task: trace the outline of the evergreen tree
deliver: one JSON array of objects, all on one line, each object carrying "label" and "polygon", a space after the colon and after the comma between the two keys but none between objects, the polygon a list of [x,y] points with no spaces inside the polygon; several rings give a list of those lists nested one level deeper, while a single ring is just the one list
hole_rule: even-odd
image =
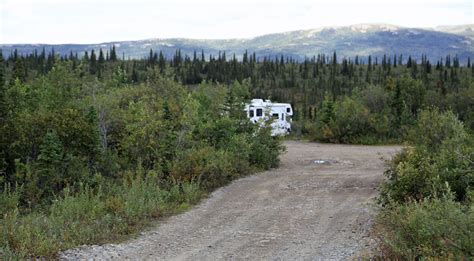
[{"label": "evergreen tree", "polygon": [[369,55],[368,60],[368,71],[371,71],[372,69],[372,59],[371,55]]},{"label": "evergreen tree", "polygon": [[22,57],[17,55],[17,53],[15,49],[14,60],[14,65],[12,73],[12,76],[10,80],[10,86],[11,84],[12,86],[17,78],[20,82],[24,82],[26,79],[26,73],[23,59],[25,59]]},{"label": "evergreen tree", "polygon": [[408,58],[407,65],[406,63],[407,68],[411,68],[412,66],[412,59],[410,55]]},{"label": "evergreen tree", "polygon": [[115,45],[113,45],[110,51],[110,61],[116,61],[117,59],[116,49]]},{"label": "evergreen tree", "polygon": [[397,82],[395,86],[394,94],[393,94],[391,107],[392,111],[392,115],[394,115],[393,119],[392,120],[392,126],[394,129],[394,131],[398,131],[401,121],[401,117],[403,109],[403,99],[401,93],[401,87],[399,83]]},{"label": "evergreen tree", "polygon": [[101,48],[100,47],[99,54],[97,70],[97,74],[98,78],[101,78],[102,76],[102,72],[104,68],[105,60],[103,52]]},{"label": "evergreen tree", "polygon": [[103,52],[101,48],[100,49],[99,51],[98,64],[102,66],[105,62],[105,60]]},{"label": "evergreen tree", "polygon": [[95,75],[97,73],[98,69],[97,60],[94,50],[91,50],[90,60],[89,64],[89,68],[90,74]]},{"label": "evergreen tree", "polygon": [[38,157],[39,162],[45,165],[56,165],[61,162],[63,155],[63,147],[61,142],[58,136],[55,131],[49,131],[45,136],[41,145],[40,146],[40,153]]},{"label": "evergreen tree", "polygon": [[321,122],[323,122],[325,124],[329,124],[330,122],[334,117],[334,104],[333,100],[329,95],[325,95],[320,112],[321,112]]},{"label": "evergreen tree", "polygon": [[64,177],[60,177],[61,172],[62,173],[64,153],[63,148],[61,141],[55,131],[49,131],[44,137],[39,149],[40,151],[38,158],[38,170],[37,170],[39,178],[37,186],[44,188],[44,193],[47,194],[42,196],[51,196],[55,191],[59,191],[63,188],[63,183],[67,181]]},{"label": "evergreen tree", "polygon": [[5,81],[5,66],[4,61],[5,63],[3,56],[1,48],[0,51],[0,99],[3,97],[1,96],[3,92],[2,91],[4,87]]},{"label": "evergreen tree", "polygon": [[163,51],[160,51],[158,61],[158,65],[160,69],[160,73],[163,73],[166,67],[166,60],[162,52]]},{"label": "evergreen tree", "polygon": [[132,67],[132,72],[131,79],[133,83],[137,83],[139,82],[139,78],[138,73],[136,68],[136,64],[134,61]]}]

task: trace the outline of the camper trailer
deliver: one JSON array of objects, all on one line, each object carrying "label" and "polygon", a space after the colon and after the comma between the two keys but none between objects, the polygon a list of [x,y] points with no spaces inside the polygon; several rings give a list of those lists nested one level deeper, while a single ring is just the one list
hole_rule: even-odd
[{"label": "camper trailer", "polygon": [[245,105],[245,110],[249,119],[254,123],[258,123],[262,124],[268,120],[273,119],[271,124],[272,130],[272,136],[285,135],[289,134],[291,131],[291,118],[293,115],[293,111],[291,105],[288,103],[273,103],[269,100],[257,99],[252,99],[250,103]]}]

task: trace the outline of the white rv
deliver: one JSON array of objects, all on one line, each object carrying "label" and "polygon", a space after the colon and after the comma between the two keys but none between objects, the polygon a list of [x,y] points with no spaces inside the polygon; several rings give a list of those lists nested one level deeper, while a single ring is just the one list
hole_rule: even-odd
[{"label": "white rv", "polygon": [[245,110],[247,113],[247,117],[254,123],[258,123],[262,124],[272,118],[273,122],[271,123],[272,131],[272,136],[283,135],[289,134],[291,131],[291,118],[293,115],[293,111],[291,105],[288,103],[273,103],[269,100],[256,99],[252,99],[250,103],[245,105]]}]

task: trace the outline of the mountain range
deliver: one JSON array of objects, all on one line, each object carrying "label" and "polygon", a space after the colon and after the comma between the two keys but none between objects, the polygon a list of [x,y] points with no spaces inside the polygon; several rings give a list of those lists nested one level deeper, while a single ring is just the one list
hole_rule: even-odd
[{"label": "mountain range", "polygon": [[336,50],[338,57],[353,57],[357,55],[363,59],[369,55],[381,57],[385,54],[390,55],[402,55],[407,58],[410,54],[414,59],[420,59],[423,54],[433,60],[443,58],[447,55],[457,55],[464,64],[468,57],[474,57],[474,24],[453,26],[440,26],[433,28],[411,28],[385,24],[357,24],[349,26],[328,27],[271,34],[250,38],[213,40],[177,38],[161,39],[160,38],[132,41],[123,41],[94,44],[59,44],[55,45],[43,44],[0,44],[3,54],[8,55],[16,48],[20,54],[32,53],[36,48],[39,52],[44,48],[48,51],[54,48],[54,52],[64,55],[77,52],[79,56],[93,49],[97,52],[101,48],[105,51],[115,45],[118,55],[126,58],[140,58],[148,56],[150,49],[157,52],[161,51],[168,57],[172,57],[179,48],[182,54],[192,56],[195,50],[199,55],[202,49],[205,53],[207,58],[209,54],[216,55],[224,50],[228,58],[235,54],[237,58],[241,58],[246,49],[250,53],[255,52],[257,57],[269,56],[273,57],[282,55],[289,56],[299,60],[321,54],[331,54]]}]

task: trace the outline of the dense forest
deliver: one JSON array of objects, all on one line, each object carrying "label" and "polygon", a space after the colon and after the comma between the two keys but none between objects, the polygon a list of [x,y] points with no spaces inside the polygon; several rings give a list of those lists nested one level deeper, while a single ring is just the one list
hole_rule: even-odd
[{"label": "dense forest", "polygon": [[[131,85],[146,82],[152,77],[159,75],[176,81],[187,86],[194,86],[203,82],[229,85],[236,81],[241,83],[247,79],[253,98],[269,98],[276,101],[291,102],[297,111],[294,120],[315,120],[325,98],[334,101],[343,96],[351,96],[366,103],[371,111],[379,112],[383,109],[397,110],[390,113],[400,119],[391,119],[394,128],[398,129],[422,108],[431,105],[443,109],[452,109],[470,129],[474,129],[470,106],[469,94],[474,70],[469,57],[466,61],[461,61],[455,56],[444,57],[437,61],[430,61],[423,55],[420,62],[406,56],[386,55],[382,57],[366,57],[338,58],[336,52],[330,55],[323,54],[308,58],[301,62],[282,56],[257,58],[254,53],[245,52],[241,61],[223,52],[216,57],[195,51],[192,57],[182,56],[179,49],[171,59],[166,59],[162,52],[150,51],[149,56],[139,60],[121,60],[113,47],[109,50],[99,50],[98,54],[93,50],[79,58],[77,53],[61,57],[54,54],[54,50],[48,53],[43,50],[23,57],[13,52],[5,62],[6,69],[11,69],[10,85],[17,78],[22,82],[47,74],[57,63],[61,63],[69,69],[78,73],[81,79],[97,78],[101,82],[117,82]],[[387,104],[386,108],[376,108],[381,103]],[[388,133],[394,137],[398,134]]]},{"label": "dense forest", "polygon": [[[474,67],[469,60],[461,61],[454,55],[430,62],[425,56],[420,61],[392,54],[381,57],[337,57],[337,53],[306,58],[302,63],[284,56],[257,58],[254,53],[245,53],[240,61],[222,51],[216,58],[197,51],[192,57],[182,56],[179,49],[172,59],[166,59],[162,53],[150,50],[149,56],[139,60],[125,60],[113,47],[109,50],[90,51],[80,57],[75,52],[63,57],[41,49],[25,56],[14,52],[7,57],[0,56],[0,172],[2,227],[1,251],[4,255],[35,256],[51,256],[59,250],[81,244],[98,242],[135,231],[140,220],[173,212],[199,199],[204,193],[248,173],[277,166],[282,146],[279,138],[271,138],[268,128],[257,128],[249,123],[242,111],[242,105],[251,98],[262,98],[291,103],[295,111],[292,135],[323,142],[375,144],[408,142],[412,147],[396,159],[387,173],[389,180],[383,187],[380,202],[392,216],[394,211],[403,219],[402,207],[410,209],[412,200],[423,203],[427,198],[444,195],[442,200],[451,202],[446,213],[455,209],[471,217],[463,208],[472,201],[472,187],[474,183],[472,136],[474,129]],[[392,254],[403,256],[403,251],[397,251],[405,241],[397,238],[401,243],[392,246]],[[472,244],[465,244],[459,253],[471,253]],[[437,255],[436,249],[421,255]],[[458,253],[455,248],[448,248],[447,253]],[[388,234],[393,235],[398,231],[387,229]],[[418,253],[414,250],[409,257],[416,257]],[[381,225],[389,219],[381,217]]]}]

